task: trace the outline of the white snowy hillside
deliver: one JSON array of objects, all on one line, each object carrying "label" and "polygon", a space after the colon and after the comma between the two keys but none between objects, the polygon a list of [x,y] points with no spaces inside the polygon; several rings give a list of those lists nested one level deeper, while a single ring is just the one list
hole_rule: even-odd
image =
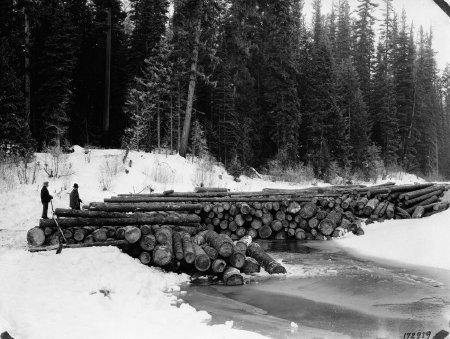
[{"label": "white snowy hillside", "polygon": [[[0,333],[7,331],[16,339],[91,338],[259,338],[258,334],[234,329],[232,321],[219,325],[208,325],[211,315],[185,304],[171,293],[189,280],[188,276],[169,273],[142,265],[139,261],[122,253],[116,248],[65,249],[59,256],[53,252],[29,253],[26,248],[26,231],[38,223],[41,214],[40,191],[43,181],[49,181],[49,193],[54,196],[53,207],[68,207],[70,190],[75,182],[79,185],[80,198],[87,203],[122,193],[150,193],[150,188],[156,192],[172,189],[179,191],[190,191],[202,183],[206,186],[226,187],[232,190],[245,191],[259,190],[265,187],[290,188],[307,187],[313,183],[294,184],[241,177],[238,183],[221,166],[200,160],[187,160],[176,155],[154,154],[130,152],[123,163],[124,152],[120,150],[90,150],[87,154],[82,147],[75,147],[75,153],[60,156],[57,165],[49,154],[36,154],[36,165],[29,168],[30,183],[35,172],[35,181],[26,185],[19,184],[17,173],[10,169],[2,169],[0,179]],[[366,234],[360,237],[350,236],[336,241],[365,255],[450,270],[450,250],[445,245],[450,237],[450,210],[428,218],[417,220],[392,221],[364,226]],[[401,183],[412,183],[422,181],[413,175],[397,174],[384,179]],[[49,178],[47,173],[58,170],[58,177]]]}]

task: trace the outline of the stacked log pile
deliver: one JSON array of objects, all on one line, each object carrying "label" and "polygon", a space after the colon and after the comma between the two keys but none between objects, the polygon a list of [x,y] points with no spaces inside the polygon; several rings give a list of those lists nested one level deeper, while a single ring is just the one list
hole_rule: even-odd
[{"label": "stacked log pile", "polygon": [[86,209],[90,212],[104,213],[160,211],[166,210],[185,211],[199,216],[202,227],[227,235],[234,241],[245,235],[249,235],[253,238],[272,239],[285,239],[289,238],[313,240],[323,240],[341,236],[350,231],[359,235],[364,233],[361,227],[361,221],[365,219],[367,223],[373,221],[381,221],[387,219],[421,218],[449,208],[449,203],[439,201],[449,186],[430,183],[411,185],[396,185],[389,183],[382,185],[369,187],[359,186],[337,186],[296,190],[267,189],[257,192],[229,192],[224,189],[212,189],[202,188],[194,192],[178,192],[168,191],[160,194],[120,195],[107,199],[102,203],[91,203]]},{"label": "stacked log pile", "polygon": [[113,245],[118,246],[144,264],[163,267],[169,270],[195,271],[220,275],[226,284],[239,284],[243,281],[241,273],[252,273],[259,270],[261,265],[268,273],[282,273],[286,271],[256,244],[252,239],[289,239],[324,240],[342,236],[348,231],[360,235],[364,234],[361,223],[391,219],[422,218],[449,208],[449,202],[441,202],[441,198],[448,187],[444,185],[427,183],[415,185],[400,185],[388,184],[370,187],[358,186],[338,186],[297,190],[264,189],[258,192],[229,192],[225,189],[200,188],[195,192],[179,192],[167,191],[161,194],[121,195],[90,204],[82,210],[56,209],[57,222],[52,219],[42,219],[38,226],[28,231],[28,243],[35,250],[54,248],[64,238],[64,247],[79,247]]}]

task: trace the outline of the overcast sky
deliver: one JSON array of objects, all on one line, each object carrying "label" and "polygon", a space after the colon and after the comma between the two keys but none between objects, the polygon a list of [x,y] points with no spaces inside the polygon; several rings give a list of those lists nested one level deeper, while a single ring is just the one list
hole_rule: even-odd
[{"label": "overcast sky", "polygon": [[[426,32],[432,27],[434,36],[433,45],[436,52],[436,57],[438,66],[441,70],[445,67],[446,63],[450,63],[450,18],[435,4],[433,0],[393,0],[394,7],[397,13],[401,14],[403,8],[405,8],[409,22],[413,22],[417,34],[419,26],[423,26]],[[312,11],[312,0],[305,0],[305,6],[304,11],[309,23]],[[323,15],[330,11],[333,0],[322,0]],[[358,4],[358,0],[349,0],[351,10],[355,10]],[[381,18],[380,8],[377,9],[376,17]],[[374,2],[379,3],[382,7],[382,0],[375,0]],[[334,0],[335,4],[340,0]]]}]

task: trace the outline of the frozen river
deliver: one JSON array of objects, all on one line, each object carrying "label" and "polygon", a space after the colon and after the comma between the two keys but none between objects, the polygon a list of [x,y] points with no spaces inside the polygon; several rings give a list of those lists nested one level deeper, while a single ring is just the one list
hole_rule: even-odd
[{"label": "frozen river", "polygon": [[231,287],[197,282],[185,287],[180,297],[196,308],[208,311],[212,317],[212,323],[222,323],[227,320],[232,320],[236,328],[250,330],[275,338],[408,338],[407,333],[415,333],[414,338],[428,338],[433,338],[440,330],[449,331],[450,309],[450,271],[420,267],[407,266],[392,262],[374,261],[368,258],[362,258],[341,248],[334,242],[293,242],[285,243],[268,241],[260,243],[277,259],[282,259],[288,271],[287,275],[282,277],[262,275],[251,279],[245,286]]}]

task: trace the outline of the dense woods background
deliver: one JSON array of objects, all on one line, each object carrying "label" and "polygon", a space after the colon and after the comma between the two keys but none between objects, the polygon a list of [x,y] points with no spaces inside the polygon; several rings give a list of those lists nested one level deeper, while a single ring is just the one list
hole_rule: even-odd
[{"label": "dense woods background", "polygon": [[[432,31],[410,24],[406,13],[394,13],[391,0],[358,0],[358,8],[351,9],[346,0],[337,1],[331,13],[322,14],[320,0],[314,0],[313,22],[306,22],[301,0],[131,0],[127,9],[118,0],[3,0],[0,5],[0,151],[4,156],[28,157],[34,148],[39,150],[54,144],[75,144],[151,151],[157,148],[201,155],[210,154],[236,174],[248,166],[281,170],[308,171],[321,178],[338,175],[345,178],[356,175],[364,178],[391,170],[399,169],[436,179],[450,176],[450,66],[439,72],[434,56]],[[109,114],[105,114],[105,88],[108,33],[111,45]],[[376,6],[384,13],[379,19],[374,16]]]}]

